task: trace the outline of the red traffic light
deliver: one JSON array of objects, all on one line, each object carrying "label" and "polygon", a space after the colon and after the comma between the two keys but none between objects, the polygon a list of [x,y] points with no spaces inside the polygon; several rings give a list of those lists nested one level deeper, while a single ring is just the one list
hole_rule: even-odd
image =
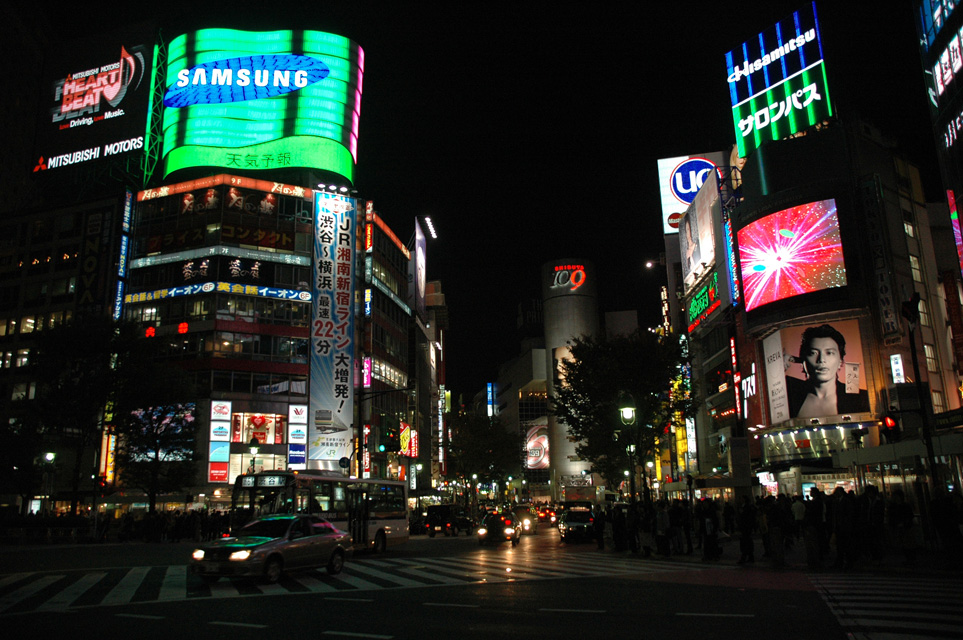
[{"label": "red traffic light", "polygon": [[897,425],[896,420],[891,414],[887,414],[883,419],[883,424],[885,428],[890,429],[894,429]]}]

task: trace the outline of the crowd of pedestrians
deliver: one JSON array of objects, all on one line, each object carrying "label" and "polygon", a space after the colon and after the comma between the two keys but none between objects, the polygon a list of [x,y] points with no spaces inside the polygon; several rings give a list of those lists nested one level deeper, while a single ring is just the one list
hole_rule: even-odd
[{"label": "crowd of pedestrians", "polygon": [[204,509],[182,510],[155,512],[136,517],[129,511],[120,518],[117,540],[121,542],[137,540],[152,542],[170,542],[193,541],[198,542],[217,539],[228,530],[228,515],[220,511],[211,511]]},{"label": "crowd of pedestrians", "polygon": [[[828,569],[846,571],[863,564],[879,565],[887,553],[896,554],[909,566],[916,562],[918,550],[924,546],[924,533],[920,518],[901,488],[896,488],[885,498],[874,485],[867,485],[861,495],[838,486],[830,494],[813,487],[807,496],[768,495],[757,497],[743,496],[737,503],[706,498],[692,502],[680,499],[611,505],[595,511],[594,534],[600,551],[609,545],[617,551],[640,553],[644,557],[700,554],[704,561],[718,560],[722,554],[722,541],[738,542],[739,564],[750,564],[762,559],[775,568],[786,567],[790,553],[796,564],[803,562],[811,570]],[[963,569],[963,496],[957,491],[953,493],[940,492],[924,507],[932,524],[932,546],[945,558],[947,566]]]}]

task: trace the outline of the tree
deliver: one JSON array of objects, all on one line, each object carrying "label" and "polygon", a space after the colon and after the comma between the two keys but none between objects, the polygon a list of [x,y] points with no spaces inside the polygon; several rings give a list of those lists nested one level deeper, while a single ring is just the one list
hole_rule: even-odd
[{"label": "tree", "polygon": [[149,512],[154,512],[158,495],[179,492],[195,483],[197,469],[194,459],[196,427],[196,391],[186,379],[182,370],[160,360],[156,341],[141,340],[130,344],[117,356],[117,368],[123,374],[119,377],[112,404],[118,436],[118,445],[116,457],[119,478],[125,487],[139,489],[147,495]]},{"label": "tree", "polygon": [[451,433],[451,443],[449,452],[448,475],[461,480],[466,486],[477,474],[477,481],[486,482],[498,481],[502,482],[509,476],[520,476],[522,461],[523,439],[520,435],[507,431],[498,419],[466,412],[448,414],[448,423]]},{"label": "tree", "polygon": [[70,474],[71,496],[71,513],[77,513],[82,479],[91,477],[89,471],[83,466],[93,448],[99,446],[102,433],[102,413],[111,393],[115,378],[112,354],[116,352],[118,342],[124,335],[112,321],[95,316],[77,317],[73,322],[40,332],[37,336],[36,346],[31,355],[32,369],[36,376],[36,399],[30,402],[25,418],[27,428],[37,435],[41,435],[52,445],[71,451],[73,462]]},{"label": "tree", "polygon": [[[678,391],[684,357],[683,348],[678,336],[636,331],[632,334],[607,340],[589,337],[577,338],[570,342],[571,359],[563,360],[559,366],[559,381],[556,385],[552,413],[568,427],[570,435],[577,440],[576,452],[583,459],[591,462],[592,469],[613,485],[620,484],[630,464],[629,445],[635,445],[632,459],[638,461],[657,455],[656,439],[671,422],[676,422],[691,412],[691,403],[686,394]],[[635,425],[623,425],[619,415],[619,398],[622,393],[632,394],[636,407]]]}]

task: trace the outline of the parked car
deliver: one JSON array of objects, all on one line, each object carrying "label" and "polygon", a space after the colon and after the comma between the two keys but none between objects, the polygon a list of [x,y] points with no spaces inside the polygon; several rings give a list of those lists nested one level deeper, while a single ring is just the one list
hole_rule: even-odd
[{"label": "parked car", "polygon": [[331,574],[339,574],[352,548],[351,536],[317,515],[272,515],[249,523],[237,531],[237,535],[201,545],[192,554],[191,571],[206,582],[213,582],[222,577],[259,577],[270,583],[276,582],[283,571],[323,567]]},{"label": "parked car", "polygon": [[479,545],[484,545],[490,543],[496,544],[507,540],[512,542],[512,546],[517,546],[520,540],[522,528],[518,518],[510,512],[503,513],[492,513],[488,515],[483,523],[478,529],[478,535]]},{"label": "parked car", "polygon": [[594,534],[594,517],[592,512],[588,509],[580,507],[572,507],[563,512],[559,520],[558,528],[560,533],[561,540],[564,542],[587,540],[593,538]]},{"label": "parked car", "polygon": [[428,535],[432,537],[439,533],[448,536],[457,536],[460,531],[464,531],[470,536],[476,527],[476,523],[464,507],[454,504],[430,505],[426,511],[425,525]]}]

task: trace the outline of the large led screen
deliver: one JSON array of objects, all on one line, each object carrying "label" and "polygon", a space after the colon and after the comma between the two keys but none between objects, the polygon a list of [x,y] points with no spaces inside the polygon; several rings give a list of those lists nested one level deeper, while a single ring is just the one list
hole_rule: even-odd
[{"label": "large led screen", "polygon": [[104,162],[116,157],[141,152],[145,149],[154,60],[154,30],[149,24],[69,43],[58,43],[48,55],[40,104],[45,112],[38,120],[33,172],[42,172],[72,165]]},{"label": "large led screen", "polygon": [[316,31],[251,32],[223,29],[207,29],[176,37],[170,44],[165,86],[162,154],[165,176],[176,170],[192,167],[220,167],[238,170],[272,170],[297,167],[327,170],[352,180],[356,161],[364,56],[361,47],[342,36]]},{"label": "large led screen", "polygon": [[726,54],[727,80],[730,92],[733,122],[739,157],[746,158],[765,141],[782,139],[833,116],[828,92],[816,6],[813,2]]},{"label": "large led screen", "polygon": [[776,424],[792,419],[825,419],[846,414],[857,420],[853,415],[870,411],[867,377],[858,320],[844,320],[827,323],[814,323],[780,330],[762,341],[766,365],[766,377],[771,423]]},{"label": "large led screen", "polygon": [[846,285],[847,281],[835,200],[831,199],[800,205],[771,214],[749,224],[738,231],[737,241],[746,310],[750,311],[761,306],[798,295]]}]

